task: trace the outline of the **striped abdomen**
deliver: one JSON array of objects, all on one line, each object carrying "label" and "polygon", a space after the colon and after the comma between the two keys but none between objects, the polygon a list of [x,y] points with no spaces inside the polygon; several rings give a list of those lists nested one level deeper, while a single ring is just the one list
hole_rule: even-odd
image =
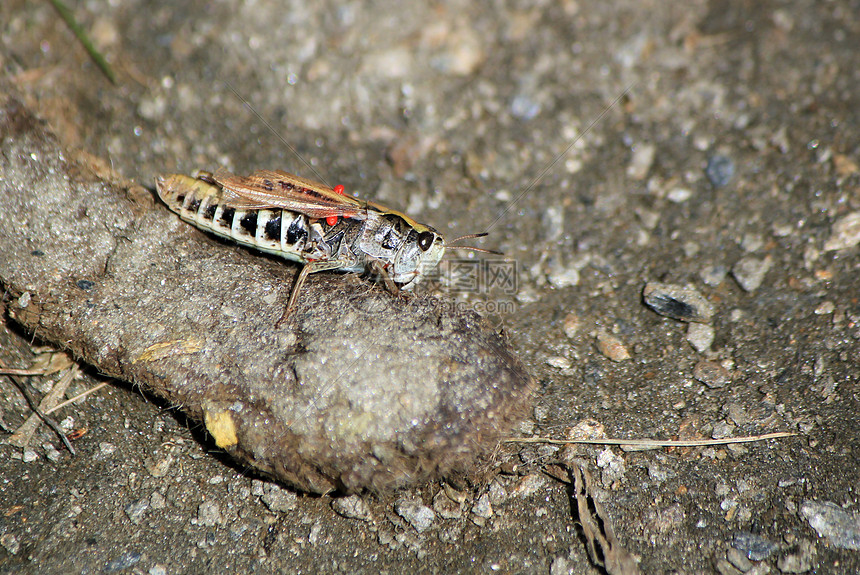
[{"label": "striped abdomen", "polygon": [[222,192],[220,188],[202,180],[180,175],[159,177],[157,184],[158,194],[168,207],[183,219],[201,228],[243,244],[295,261],[306,263],[305,253],[310,233],[310,226],[306,216],[282,209],[243,209],[226,206],[222,199]]}]

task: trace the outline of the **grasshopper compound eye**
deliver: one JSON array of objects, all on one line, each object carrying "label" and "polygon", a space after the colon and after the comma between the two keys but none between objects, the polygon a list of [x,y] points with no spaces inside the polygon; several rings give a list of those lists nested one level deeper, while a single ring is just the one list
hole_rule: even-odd
[{"label": "grasshopper compound eye", "polygon": [[426,252],[433,244],[436,236],[433,232],[428,231],[424,231],[419,234],[418,239],[418,245],[421,250]]}]

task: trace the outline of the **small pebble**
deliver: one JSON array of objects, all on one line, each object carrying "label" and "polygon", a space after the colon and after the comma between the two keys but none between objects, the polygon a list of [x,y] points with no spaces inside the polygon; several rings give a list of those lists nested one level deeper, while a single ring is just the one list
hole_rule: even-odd
[{"label": "small pebble", "polygon": [[747,292],[753,292],[761,285],[772,264],[772,258],[767,255],[763,260],[752,256],[745,256],[738,261],[732,268],[732,275],[743,290]]},{"label": "small pebble", "polygon": [[333,501],[331,505],[333,510],[340,515],[347,518],[358,519],[364,521],[372,521],[372,515],[365,501],[357,495],[350,495],[352,496],[338,498]]},{"label": "small pebble", "polygon": [[702,294],[692,287],[684,287],[679,285],[654,282],[648,282],[643,289],[643,297],[645,304],[659,314],[668,317],[682,321],[708,323],[714,314],[714,309],[712,305]]},{"label": "small pebble", "polygon": [[139,524],[146,510],[149,508],[150,504],[148,500],[144,499],[140,499],[126,506],[124,510],[127,516],[132,523],[136,525]]},{"label": "small pebble", "polygon": [[860,243],[860,211],[856,211],[844,216],[840,218],[833,224],[831,237],[824,244],[824,251],[849,249]]},{"label": "small pebble", "polygon": [[159,491],[155,491],[151,494],[149,503],[152,509],[162,509],[166,507],[167,503],[165,498]]},{"label": "small pebble", "polygon": [[297,505],[297,494],[272,483],[266,483],[263,490],[264,492],[261,498],[262,502],[273,512],[284,512],[294,510]]},{"label": "small pebble", "polygon": [[750,253],[758,251],[764,247],[764,239],[761,234],[748,233],[744,235],[741,241],[741,247],[745,252]]},{"label": "small pebble", "polygon": [[652,230],[656,227],[660,220],[660,213],[658,212],[640,207],[635,209],[636,214],[645,229]]},{"label": "small pebble", "polygon": [[117,558],[107,563],[103,569],[103,573],[108,573],[108,574],[122,571],[134,565],[139,562],[141,558],[141,554],[137,552],[126,552]]},{"label": "small pebble", "polygon": [[51,443],[47,443],[43,445],[45,449],[47,459],[54,462],[58,461],[62,455]]},{"label": "small pebble", "polygon": [[318,521],[313,524],[310,530],[308,537],[308,544],[315,545],[319,542],[319,538],[322,531],[322,524]]},{"label": "small pebble", "polygon": [[730,424],[725,421],[720,421],[715,424],[711,434],[712,439],[724,439],[732,436],[736,426]]},{"label": "small pebble", "polygon": [[727,267],[722,265],[714,265],[705,268],[700,271],[699,274],[705,284],[712,287],[719,286],[725,278],[728,273]]},{"label": "small pebble", "polygon": [[534,473],[532,473],[523,477],[516,483],[511,492],[512,496],[523,498],[526,498],[543,489],[547,486],[548,482],[544,476]]},{"label": "small pebble", "polygon": [[498,481],[494,481],[490,484],[488,492],[492,506],[499,506],[510,497],[507,491]]},{"label": "small pebble", "polygon": [[[652,462],[647,465],[649,478],[660,483],[665,482],[670,476],[670,471],[667,470]],[[675,475],[674,473],[671,473],[671,477]]]},{"label": "small pebble", "polygon": [[486,493],[480,496],[471,510],[472,514],[481,519],[488,519],[493,516],[493,511],[489,496],[490,495]]},{"label": "small pebble", "polygon": [[29,463],[37,460],[39,457],[36,451],[31,448],[24,448],[23,452],[22,461],[25,463]]},{"label": "small pebble", "polygon": [[409,523],[418,533],[422,533],[431,527],[436,519],[436,513],[430,508],[424,505],[419,500],[403,499],[396,501],[394,506],[395,512]]},{"label": "small pebble", "polygon": [[516,94],[512,99],[510,107],[513,116],[520,120],[527,121],[533,119],[541,112],[541,104],[533,98],[528,92]]},{"label": "small pebble", "polygon": [[462,503],[455,502],[449,497],[447,495],[444,490],[440,490],[434,498],[433,505],[433,509],[438,515],[444,519],[456,519],[462,516]]},{"label": "small pebble", "polygon": [[579,284],[580,280],[580,274],[578,268],[571,266],[565,266],[557,262],[554,266],[553,264],[547,274],[547,279],[552,286],[558,289],[575,286]]},{"label": "small pebble", "polygon": [[730,382],[731,378],[729,371],[718,362],[708,361],[700,361],[695,366],[693,372],[693,377],[710,388],[721,388]]},{"label": "small pebble", "polygon": [[716,571],[720,575],[743,575],[741,571],[736,568],[725,558],[721,558],[716,561],[715,567]]},{"label": "small pebble", "polygon": [[566,315],[563,321],[563,329],[566,336],[570,339],[575,339],[580,327],[581,321],[578,315],[572,312]]},{"label": "small pebble", "polygon": [[860,168],[857,163],[852,160],[849,156],[838,153],[833,155],[833,164],[836,172],[840,177],[844,177],[856,174],[860,172]]},{"label": "small pebble", "polygon": [[109,455],[113,454],[116,450],[116,446],[114,444],[107,442],[99,442],[99,449],[102,455]]},{"label": "small pebble", "polygon": [[711,347],[715,338],[715,331],[712,326],[696,322],[688,324],[686,339],[698,352],[703,353]]},{"label": "small pebble", "polygon": [[596,463],[598,467],[602,469],[601,480],[606,488],[610,487],[612,483],[622,478],[626,472],[626,464],[624,458],[616,454],[611,448],[607,447],[596,457]]},{"label": "small pebble", "polygon": [[546,363],[551,366],[560,369],[569,369],[572,365],[570,360],[564,357],[558,356],[554,356],[556,357],[551,357],[546,360]]},{"label": "small pebble", "polygon": [[223,521],[220,507],[217,502],[210,500],[202,502],[198,507],[197,514],[197,524],[201,526],[212,527],[221,523]]},{"label": "small pebble", "polygon": [[860,551],[860,513],[849,511],[831,502],[824,502],[805,500],[800,509],[801,516],[808,521],[811,527],[817,532],[819,536],[828,538],[832,545],[839,548]]},{"label": "small pebble", "polygon": [[269,483],[265,481],[257,479],[253,479],[251,483],[251,495],[258,497],[262,496],[265,492],[265,488]]},{"label": "small pebble", "polygon": [[652,144],[640,144],[634,146],[631,161],[627,168],[627,175],[633,180],[639,181],[645,179],[653,164],[656,152],[656,147]]},{"label": "small pebble", "polygon": [[806,540],[801,540],[798,545],[796,552],[785,555],[777,560],[777,566],[779,570],[785,573],[805,573],[811,570],[815,562],[816,551],[812,543]]},{"label": "small pebble", "polygon": [[557,556],[550,565],[550,575],[568,575],[574,572],[575,565],[564,556]]},{"label": "small pebble", "polygon": [[732,159],[727,156],[719,154],[715,154],[709,158],[705,171],[705,175],[714,187],[718,188],[726,186],[731,180],[734,175],[735,167]]},{"label": "small pebble", "polygon": [[170,468],[174,462],[174,458],[171,454],[155,459],[150,458],[145,462],[145,466],[150,475],[157,478],[164,477],[168,474]]},{"label": "small pebble", "polygon": [[440,57],[431,59],[431,66],[444,72],[460,76],[469,76],[486,60],[487,54],[484,49],[485,44],[477,29],[467,26],[461,26],[450,36],[448,43],[448,52]]},{"label": "small pebble", "polygon": [[691,197],[693,193],[690,189],[684,188],[674,188],[667,193],[667,198],[674,203],[682,203],[686,201]]},{"label": "small pebble", "polygon": [[817,315],[827,315],[832,314],[835,310],[835,304],[830,301],[824,301],[815,308],[814,313]]},{"label": "small pebble", "polygon": [[730,563],[744,573],[750,570],[753,566],[752,562],[740,550],[730,547],[727,552],[727,558]]},{"label": "small pebble", "polygon": [[598,334],[597,341],[597,347],[600,353],[612,361],[619,362],[630,359],[631,355],[620,339],[606,332],[602,331]]},{"label": "small pebble", "polygon": [[20,544],[17,537],[13,534],[7,533],[0,536],[0,543],[9,553],[13,555],[17,554],[20,549]]}]

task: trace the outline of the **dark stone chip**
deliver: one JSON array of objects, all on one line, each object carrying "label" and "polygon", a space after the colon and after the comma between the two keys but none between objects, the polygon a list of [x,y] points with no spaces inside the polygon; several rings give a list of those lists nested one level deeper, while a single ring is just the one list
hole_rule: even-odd
[{"label": "dark stone chip", "polygon": [[655,282],[650,282],[643,288],[643,298],[646,305],[659,314],[668,317],[682,321],[708,323],[714,312],[712,304],[694,288]]}]

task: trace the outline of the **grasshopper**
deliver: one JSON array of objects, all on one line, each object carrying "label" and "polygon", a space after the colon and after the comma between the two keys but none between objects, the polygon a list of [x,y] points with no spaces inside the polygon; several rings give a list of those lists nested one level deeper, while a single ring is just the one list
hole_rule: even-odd
[{"label": "grasshopper", "polygon": [[[437,230],[393,209],[346,194],[342,185],[331,187],[279,170],[259,170],[248,176],[238,176],[224,170],[213,173],[200,171],[196,177],[181,175],[160,176],[157,180],[157,192],[162,201],[182,219],[198,227],[237,242],[303,264],[280,322],[288,316],[308,275],[322,271],[362,272],[373,271],[381,275],[390,291],[410,290],[437,265],[447,249],[467,249],[489,253],[497,253],[485,249],[446,244]],[[454,240],[482,237],[487,234],[471,234]]]}]

